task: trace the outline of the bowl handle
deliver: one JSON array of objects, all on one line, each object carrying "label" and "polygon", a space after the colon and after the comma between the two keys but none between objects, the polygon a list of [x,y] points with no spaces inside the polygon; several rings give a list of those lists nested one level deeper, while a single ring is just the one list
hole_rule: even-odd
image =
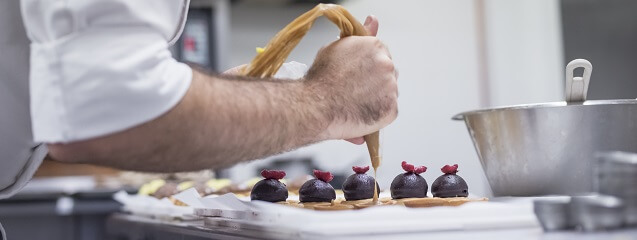
[{"label": "bowl handle", "polygon": [[[568,63],[566,67],[566,75],[565,96],[567,102],[582,102],[586,100],[589,83],[592,70],[592,64],[588,60],[584,59],[575,59]],[[573,77],[574,69],[580,68],[584,68],[583,77]]]}]

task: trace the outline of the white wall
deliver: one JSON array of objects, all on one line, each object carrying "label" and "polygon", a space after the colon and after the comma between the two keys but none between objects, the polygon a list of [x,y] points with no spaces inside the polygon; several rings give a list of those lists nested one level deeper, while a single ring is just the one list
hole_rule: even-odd
[{"label": "white wall", "polygon": [[[390,49],[399,73],[399,118],[382,132],[384,162],[378,173],[380,186],[387,188],[393,177],[402,172],[399,162],[404,161],[425,165],[430,169],[423,175],[430,184],[442,173],[438,170],[444,165],[456,163],[460,164],[460,174],[469,182],[471,194],[489,196],[490,192],[473,146],[463,123],[450,120],[458,112],[480,108],[480,99],[490,99],[486,104],[505,104],[552,100],[558,96],[560,91],[546,90],[548,85],[554,85],[560,67],[555,52],[561,51],[558,39],[545,37],[556,34],[557,4],[550,5],[550,1],[518,0],[516,4],[503,0],[487,0],[485,5],[487,29],[487,70],[489,78],[485,87],[491,94],[482,97],[480,89],[478,45],[476,21],[476,1],[466,0],[447,1],[443,0],[416,1],[347,0],[341,3],[362,21],[369,13],[379,17],[380,27],[378,35]],[[232,6],[232,65],[247,63],[254,55],[254,47],[265,45],[269,39],[288,22],[311,7],[307,5],[265,5],[255,6],[254,2]],[[341,141],[330,141],[287,154],[316,154],[322,168],[333,171],[348,171],[352,164],[367,164],[368,158],[365,147],[352,145]],[[288,59],[310,64],[318,48],[334,40],[338,34],[337,28],[326,21],[319,21]],[[258,168],[264,162],[256,161],[236,167],[232,170],[236,180],[246,179],[244,172]],[[521,50],[515,46],[530,47]],[[530,32],[520,28],[530,28]],[[542,15],[533,15],[539,11]],[[546,30],[547,25],[553,29]]]},{"label": "white wall", "polygon": [[562,39],[559,0],[485,0],[485,7],[488,66],[489,83],[491,93],[490,102],[492,106],[543,102],[564,100],[564,73]]}]

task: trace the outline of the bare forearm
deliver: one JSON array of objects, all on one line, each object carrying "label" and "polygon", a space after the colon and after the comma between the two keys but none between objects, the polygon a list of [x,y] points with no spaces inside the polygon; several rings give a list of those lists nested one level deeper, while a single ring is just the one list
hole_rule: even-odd
[{"label": "bare forearm", "polygon": [[326,138],[325,131],[331,120],[327,116],[326,109],[321,109],[322,105],[303,82],[279,80],[272,81],[240,79],[229,80],[228,77],[210,76],[194,71],[192,85],[182,101],[170,111],[157,119],[125,131],[94,139],[66,144],[49,144],[50,153],[54,158],[64,161],[100,164],[124,169],[148,171],[184,171],[227,166],[242,161],[255,159],[288,150],[322,140]]},{"label": "bare forearm", "polygon": [[154,120],[124,131],[93,139],[64,144],[49,144],[49,153],[55,159],[61,161],[100,164],[124,169],[165,172],[194,170],[227,166],[242,161],[259,158],[326,139],[345,139],[357,137],[374,132],[392,122],[397,116],[397,91],[396,76],[393,63],[385,47],[378,39],[371,37],[347,37],[334,42],[320,50],[304,81],[268,80],[250,79],[238,77],[211,76],[195,71],[192,83],[184,98],[170,111]]},{"label": "bare forearm", "polygon": [[303,81],[277,80],[226,80],[198,74],[199,78],[203,79],[203,84],[212,93],[197,99],[203,99],[201,110],[205,109],[206,124],[195,128],[209,128],[205,133],[210,134],[202,137],[210,140],[209,144],[203,144],[211,148],[209,154],[218,156],[218,162],[236,163],[237,161],[254,159],[293,149],[298,147],[326,139],[326,130],[331,120],[327,116],[328,108],[316,101],[314,94]]}]

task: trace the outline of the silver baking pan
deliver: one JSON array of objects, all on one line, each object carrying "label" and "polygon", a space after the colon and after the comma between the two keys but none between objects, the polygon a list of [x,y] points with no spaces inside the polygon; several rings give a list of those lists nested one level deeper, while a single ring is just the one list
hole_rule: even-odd
[{"label": "silver baking pan", "polygon": [[[526,196],[556,194],[566,195],[593,191],[593,168],[596,162],[595,153],[606,151],[618,151],[637,152],[637,99],[617,100],[600,100],[586,101],[586,96],[592,70],[592,65],[584,59],[575,59],[566,66],[566,101],[495,108],[466,112],[456,115],[452,119],[464,121],[492,190],[495,196]],[[572,77],[575,68],[584,68],[583,77]]]}]

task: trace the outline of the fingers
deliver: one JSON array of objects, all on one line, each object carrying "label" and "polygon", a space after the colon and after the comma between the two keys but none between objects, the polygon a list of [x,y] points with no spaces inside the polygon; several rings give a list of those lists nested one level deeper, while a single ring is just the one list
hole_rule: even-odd
[{"label": "fingers", "polygon": [[375,15],[369,15],[366,19],[364,25],[365,28],[370,36],[376,36],[377,34],[379,25],[378,20]]},{"label": "fingers", "polygon": [[364,137],[356,137],[358,138],[346,139],[345,140],[354,144],[359,145],[363,144],[365,142]]}]

